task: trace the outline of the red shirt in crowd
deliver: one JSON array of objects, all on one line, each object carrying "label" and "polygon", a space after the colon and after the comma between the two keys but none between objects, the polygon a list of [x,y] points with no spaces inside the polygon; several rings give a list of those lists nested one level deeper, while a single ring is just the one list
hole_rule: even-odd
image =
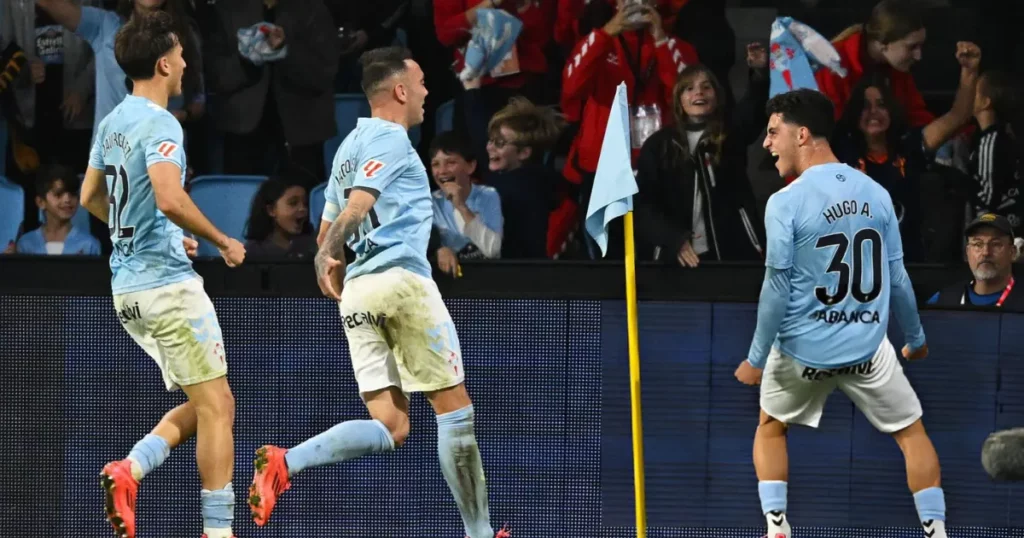
[{"label": "red shirt in crowd", "polygon": [[[520,74],[500,77],[496,79],[486,75],[482,80],[483,85],[496,84],[503,87],[518,88],[525,83],[525,74],[545,74],[548,66],[544,50],[552,38],[555,15],[557,6],[554,2],[533,0],[524,1],[504,0],[500,7],[513,14],[523,22],[523,27],[516,44]],[[489,5],[488,0],[434,0],[433,5],[436,32],[439,42],[455,51],[455,71],[460,72],[463,66],[463,51],[471,36],[472,26],[465,16],[465,12],[482,3]]]},{"label": "red shirt in crowd", "polygon": [[[581,117],[580,130],[573,142],[564,174],[568,180],[578,183],[582,179],[578,168],[586,172],[595,172],[612,103],[618,84],[625,82],[631,106],[657,104],[661,109],[663,126],[672,120],[672,93],[678,74],[687,66],[698,62],[696,50],[687,42],[671,37],[657,47],[649,32],[626,32],[614,38],[600,28],[592,32],[578,43],[568,59],[564,70],[561,104],[563,112],[570,118]],[[637,65],[638,47],[640,61]],[[634,69],[638,71],[639,77],[634,74]],[[634,160],[639,151],[634,151]]]},{"label": "red shirt in crowd", "polygon": [[[840,56],[842,65],[847,71],[847,76],[843,78],[827,69],[819,69],[815,75],[820,91],[830,97],[835,106],[836,119],[840,119],[849,100],[851,91],[865,73],[865,63],[866,49],[863,32],[857,32],[833,44]],[[882,66],[891,82],[894,96],[906,111],[908,123],[912,127],[922,127],[932,122],[936,117],[928,110],[911,74],[895,70],[890,65]]]},{"label": "red shirt in crowd", "polygon": [[[587,0],[557,0],[558,4],[554,32],[555,42],[567,49],[575,45],[582,37],[579,31],[579,22],[583,15],[587,4]],[[667,34],[673,33],[677,12],[690,0],[656,0],[659,12],[662,16],[663,22],[663,28]],[[609,0],[609,4],[615,4],[615,0]]]}]

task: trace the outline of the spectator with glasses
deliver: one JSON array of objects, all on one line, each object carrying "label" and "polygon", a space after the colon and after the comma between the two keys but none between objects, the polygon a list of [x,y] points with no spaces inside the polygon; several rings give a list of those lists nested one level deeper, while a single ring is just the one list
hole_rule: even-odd
[{"label": "spectator with glasses", "polygon": [[967,240],[967,260],[974,278],[966,284],[962,282],[941,290],[928,300],[928,304],[950,307],[961,306],[985,306],[1001,308],[1018,312],[1024,311],[1024,293],[1016,287],[1013,271],[1013,264],[1020,254],[1015,245],[1013,229],[1006,217],[986,212],[967,226],[965,233]]},{"label": "spectator with glasses", "polygon": [[464,82],[467,127],[479,164],[477,171],[483,182],[497,190],[505,223],[501,252],[503,259],[546,258],[549,253],[547,241],[550,214],[555,205],[555,193],[558,186],[565,183],[563,178],[545,164],[545,156],[557,142],[565,126],[564,118],[549,107],[539,106],[522,97],[514,98],[491,117],[486,112],[486,106],[480,93],[480,79],[475,79]]}]

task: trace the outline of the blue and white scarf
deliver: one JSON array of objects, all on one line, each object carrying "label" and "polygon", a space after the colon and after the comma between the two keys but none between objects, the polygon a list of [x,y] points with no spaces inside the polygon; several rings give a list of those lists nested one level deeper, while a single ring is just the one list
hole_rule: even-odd
[{"label": "blue and white scarf", "polygon": [[820,68],[827,68],[842,77],[846,77],[846,70],[842,67],[839,54],[828,40],[812,28],[789,17],[779,17],[772,23],[770,43],[770,97],[797,89],[805,88],[819,90],[814,74]]},{"label": "blue and white scarf", "polygon": [[472,31],[472,36],[468,44],[464,55],[465,61],[464,67],[458,77],[463,81],[472,80],[492,71],[497,67],[512,50],[521,31],[523,24],[519,19],[505,11],[496,9],[481,9],[476,12],[477,21]]}]

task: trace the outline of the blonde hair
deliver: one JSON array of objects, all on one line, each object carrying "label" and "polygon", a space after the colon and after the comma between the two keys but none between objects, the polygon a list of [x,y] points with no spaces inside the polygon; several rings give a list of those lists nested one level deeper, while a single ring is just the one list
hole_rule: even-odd
[{"label": "blonde hair", "polygon": [[833,43],[843,40],[858,32],[863,32],[868,39],[884,45],[889,44],[904,38],[910,34],[925,27],[922,11],[909,0],[882,0],[873,9],[867,24],[855,24],[845,29],[832,40]]},{"label": "blonde hair", "polygon": [[500,127],[506,127],[516,133],[516,140],[510,141],[521,147],[534,149],[535,156],[539,157],[541,152],[548,150],[556,144],[566,124],[565,117],[549,107],[539,106],[524,97],[513,97],[506,106],[493,115],[488,124],[488,133],[491,137],[500,136]]}]

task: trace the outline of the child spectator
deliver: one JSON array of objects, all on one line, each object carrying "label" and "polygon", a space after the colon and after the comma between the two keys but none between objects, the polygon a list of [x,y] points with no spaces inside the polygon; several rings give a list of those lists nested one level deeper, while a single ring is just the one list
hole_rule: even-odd
[{"label": "child spectator", "polygon": [[309,219],[307,193],[304,187],[282,177],[271,177],[262,183],[253,199],[245,234],[247,255],[251,258],[280,258],[311,259],[317,253],[317,246]]},{"label": "child spectator", "polygon": [[495,188],[500,196],[505,223],[505,231],[502,246],[502,259],[545,258],[550,254],[547,244],[549,218],[555,206],[555,190],[566,181],[544,163],[545,156],[557,142],[565,124],[561,116],[549,107],[538,106],[524,98],[514,98],[488,120],[479,93],[479,79],[464,83],[468,128],[475,152],[486,165],[481,167],[480,173],[485,183]]},{"label": "child spectator", "polygon": [[23,235],[16,244],[16,252],[20,254],[41,255],[84,255],[97,256],[101,253],[99,241],[89,233],[88,229],[80,229],[73,226],[72,220],[79,208],[79,193],[80,182],[71,169],[61,165],[41,166],[37,173],[35,201],[38,207],[44,214],[44,220],[40,227]]},{"label": "child spectator", "polygon": [[455,260],[478,259],[495,259],[501,256],[504,223],[501,203],[498,192],[494,188],[473,183],[472,177],[478,167],[470,144],[450,130],[434,138],[429,152],[432,175],[438,187],[432,194],[434,228],[440,233],[441,246],[437,253],[438,263],[441,270],[449,273]]},{"label": "child spectator", "polygon": [[988,71],[979,79],[974,103],[974,115],[981,131],[975,134],[971,162],[972,174],[980,186],[975,203],[975,214],[993,213],[1006,217],[1013,228],[1016,236],[1021,237],[1024,209],[1021,205],[1020,187],[1023,150],[1020,137],[1024,136],[1018,92],[1022,90],[1004,71]]},{"label": "child spectator", "polygon": [[681,75],[674,90],[674,124],[658,131],[643,144],[637,166],[636,225],[637,257],[642,260],[658,260],[687,267],[698,267],[700,260],[754,261],[763,259],[764,231],[762,219],[757,216],[755,197],[746,170],[748,147],[763,133],[766,122],[764,111],[769,91],[766,48],[756,43],[747,46],[747,61],[750,71],[750,88],[745,98],[734,107],[729,107],[722,85],[710,69],[702,65],[688,66]]}]

